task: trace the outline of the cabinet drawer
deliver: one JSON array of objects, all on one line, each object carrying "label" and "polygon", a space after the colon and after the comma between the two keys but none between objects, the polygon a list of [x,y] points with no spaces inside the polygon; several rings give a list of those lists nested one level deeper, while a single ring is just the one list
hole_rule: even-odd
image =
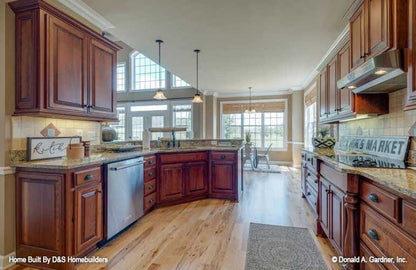
[{"label": "cabinet drawer", "polygon": [[236,153],[234,152],[222,152],[214,151],[216,152],[212,152],[212,159],[215,160],[232,161],[234,161],[236,158]]},{"label": "cabinet drawer", "polygon": [[399,221],[399,208],[400,198],[392,194],[365,181],[361,182],[360,194],[361,200],[362,200],[372,207],[373,207],[379,212],[396,221]]},{"label": "cabinet drawer", "polygon": [[405,201],[403,201],[402,220],[402,225],[405,230],[414,237],[416,237],[416,205],[412,203]]},{"label": "cabinet drawer", "polygon": [[75,172],[74,174],[75,178],[75,182],[77,186],[88,183],[93,182],[100,182],[101,180],[101,167],[97,167],[89,169],[88,169]]},{"label": "cabinet drawer", "polygon": [[310,186],[308,182],[306,184],[306,195],[305,193],[308,202],[312,207],[316,215],[317,197],[318,199],[317,191]]},{"label": "cabinet drawer", "polygon": [[152,167],[156,165],[156,156],[154,155],[150,156],[148,156],[144,157],[144,168],[148,168]]},{"label": "cabinet drawer", "polygon": [[367,263],[362,262],[360,265],[360,270],[385,270],[386,268],[380,263],[370,263],[369,261],[369,257],[376,257],[365,245],[363,242],[360,242],[360,256],[366,258],[367,262]]},{"label": "cabinet drawer", "polygon": [[[360,223],[360,235],[361,239],[371,251],[373,253],[378,257],[382,256],[396,258],[396,256],[406,258],[407,262],[395,265],[400,269],[414,269],[414,265],[416,265],[416,240],[406,234],[397,226],[374,210],[366,204],[362,202],[360,209],[361,220]],[[392,264],[383,264],[388,268],[394,268]]]},{"label": "cabinet drawer", "polygon": [[144,175],[144,182],[150,181],[151,180],[155,178],[156,176],[156,168],[154,167],[146,169],[145,168]]},{"label": "cabinet drawer", "polygon": [[208,160],[208,156],[207,152],[190,152],[188,153],[184,153],[168,154],[164,154],[160,155],[160,162],[163,163],[181,163],[197,161],[204,161]]},{"label": "cabinet drawer", "polygon": [[320,168],[320,174],[325,178],[329,180],[330,180],[331,184],[335,185],[336,186],[344,192],[346,192],[347,188],[347,182],[348,184],[347,178],[347,174],[339,172],[324,163],[321,163]]},{"label": "cabinet drawer", "polygon": [[156,201],[156,193],[154,192],[144,197],[144,210],[146,211],[148,210],[155,205]]},{"label": "cabinet drawer", "polygon": [[145,183],[144,184],[144,194],[145,196],[155,191],[156,189],[156,180],[154,179],[149,181]]},{"label": "cabinet drawer", "polygon": [[317,176],[308,170],[306,170],[306,181],[308,182],[309,186],[310,186],[317,191],[318,189],[318,180]]}]

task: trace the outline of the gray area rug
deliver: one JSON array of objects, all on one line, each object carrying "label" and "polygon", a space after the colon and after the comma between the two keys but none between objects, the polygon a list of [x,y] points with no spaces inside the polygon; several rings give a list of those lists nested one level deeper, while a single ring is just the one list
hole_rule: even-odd
[{"label": "gray area rug", "polygon": [[246,270],[324,270],[328,269],[312,236],[308,229],[291,227],[268,225],[264,224],[250,223],[249,237],[246,260]]},{"label": "gray area rug", "polygon": [[259,164],[257,168],[252,169],[251,165],[249,163],[245,163],[243,169],[245,171],[252,171],[264,173],[281,173],[281,169],[280,166],[273,164],[270,165],[270,170],[267,165],[268,164]]}]

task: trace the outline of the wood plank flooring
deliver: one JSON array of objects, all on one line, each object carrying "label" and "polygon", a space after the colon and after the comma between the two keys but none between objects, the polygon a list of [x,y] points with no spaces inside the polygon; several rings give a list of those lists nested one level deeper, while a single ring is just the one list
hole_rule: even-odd
[{"label": "wood plank flooring", "polygon": [[[209,199],[158,209],[145,216],[125,232],[92,255],[109,258],[109,265],[89,264],[78,265],[77,269],[82,270],[98,269],[151,270],[180,269],[205,270],[212,269],[235,270],[244,269],[249,227],[250,222],[289,226],[312,228],[314,221],[312,211],[306,201],[300,194],[300,170],[289,167],[282,167],[283,172],[279,174],[254,173],[250,172],[245,173],[245,188],[239,204],[223,200]],[[330,260],[335,253],[328,240],[317,237],[316,241],[330,269],[342,269],[341,265],[334,265]],[[23,269],[21,266],[11,269]]]}]

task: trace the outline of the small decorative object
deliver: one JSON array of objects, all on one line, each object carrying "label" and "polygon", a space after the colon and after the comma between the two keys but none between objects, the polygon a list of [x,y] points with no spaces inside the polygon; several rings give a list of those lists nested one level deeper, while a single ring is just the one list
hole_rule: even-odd
[{"label": "small decorative object", "polygon": [[88,141],[83,141],[84,151],[84,157],[89,157],[90,155],[90,142]]},{"label": "small decorative object", "polygon": [[55,137],[60,135],[62,133],[51,123],[45,127],[41,132],[40,130],[40,134],[45,137]]},{"label": "small decorative object", "polygon": [[71,143],[81,143],[81,137],[52,137],[54,138],[48,137],[27,137],[27,160],[30,161],[47,159],[63,157],[67,155],[67,146]]},{"label": "small decorative object", "polygon": [[245,136],[246,143],[249,143],[247,144],[251,143],[251,133],[249,132],[247,132]]},{"label": "small decorative object", "polygon": [[109,142],[113,141],[117,138],[117,134],[116,130],[107,124],[105,124],[102,128],[102,141],[105,142]]},{"label": "small decorative object", "polygon": [[84,157],[84,147],[83,143],[70,143],[67,147],[67,159],[83,159]]},{"label": "small decorative object", "polygon": [[142,147],[143,149],[148,150],[151,148],[151,134],[149,130],[148,129],[144,129],[146,130],[143,130],[143,134]]},{"label": "small decorative object", "polygon": [[332,148],[334,147],[336,143],[336,139],[333,137],[329,136],[329,129],[327,128],[323,129],[322,128],[319,132],[318,131],[319,135],[318,137],[313,137],[313,146],[316,148]]}]

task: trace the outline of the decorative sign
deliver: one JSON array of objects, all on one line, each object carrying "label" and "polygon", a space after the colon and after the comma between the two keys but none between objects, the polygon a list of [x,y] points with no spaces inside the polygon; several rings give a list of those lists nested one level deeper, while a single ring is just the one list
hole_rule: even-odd
[{"label": "decorative sign", "polygon": [[69,143],[81,143],[81,137],[75,137],[27,137],[27,159],[28,161],[48,159],[62,157],[66,156],[66,149]]},{"label": "decorative sign", "polygon": [[339,150],[351,152],[355,152],[373,155],[380,157],[404,161],[407,153],[409,142],[409,137],[405,136],[382,136],[378,137],[368,136],[344,136],[339,139],[336,145],[336,149]]}]

